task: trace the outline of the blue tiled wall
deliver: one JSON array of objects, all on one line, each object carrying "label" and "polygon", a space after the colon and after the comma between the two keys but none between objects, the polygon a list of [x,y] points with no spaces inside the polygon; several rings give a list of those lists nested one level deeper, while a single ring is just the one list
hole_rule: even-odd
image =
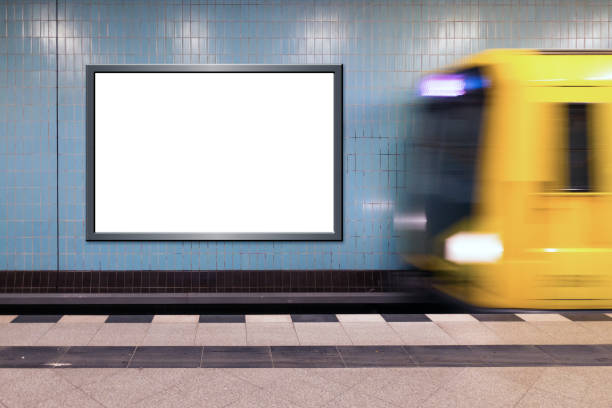
[{"label": "blue tiled wall", "polygon": [[30,4],[19,2],[0,2],[0,269],[53,269],[57,268],[56,167],[56,46],[55,0]]},{"label": "blue tiled wall", "polygon": [[[609,48],[611,3],[607,1],[464,0],[460,1],[221,1],[58,1],[56,21],[56,1],[4,1],[0,2],[0,269],[55,269],[103,269],[324,269],[400,268],[392,222],[394,203],[405,191],[406,177],[400,141],[410,136],[413,87],[421,72],[448,64],[459,57],[488,48],[513,47],[550,48]],[[344,63],[345,72],[344,191],[344,241],[339,243],[261,242],[168,242],[123,243],[85,242],[85,112],[84,65],[89,63]],[[56,23],[59,102],[56,123]],[[56,205],[56,188],[59,192],[59,209]]]}]

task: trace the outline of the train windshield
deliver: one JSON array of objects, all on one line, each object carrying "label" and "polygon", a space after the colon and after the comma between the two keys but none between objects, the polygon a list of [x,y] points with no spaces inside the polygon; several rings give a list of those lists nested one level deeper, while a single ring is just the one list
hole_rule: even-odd
[{"label": "train windshield", "polygon": [[485,99],[488,82],[477,68],[449,75],[437,75],[426,78],[421,85],[421,94],[426,97],[418,146],[421,152],[426,176],[424,181],[425,209],[427,220],[427,231],[430,236],[436,235],[471,213],[473,204],[477,157],[479,149],[481,126],[485,105]]}]

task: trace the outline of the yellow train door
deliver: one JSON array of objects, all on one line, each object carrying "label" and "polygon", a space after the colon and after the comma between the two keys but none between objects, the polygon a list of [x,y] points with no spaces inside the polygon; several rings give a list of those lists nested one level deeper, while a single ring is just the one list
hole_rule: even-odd
[{"label": "yellow train door", "polygon": [[594,87],[542,87],[537,90],[539,104],[546,104],[540,125],[549,127],[551,137],[548,144],[538,144],[542,150],[532,157],[547,157],[550,168],[551,179],[535,187],[536,193],[528,201],[532,207],[532,214],[543,218],[538,227],[546,229],[540,233],[537,245],[529,250],[537,253],[540,267],[533,281],[537,290],[531,293],[532,300],[567,307],[609,307],[612,296],[612,227],[612,173],[610,169],[612,161],[612,150],[608,141],[612,135],[612,108],[608,101],[608,88]]}]

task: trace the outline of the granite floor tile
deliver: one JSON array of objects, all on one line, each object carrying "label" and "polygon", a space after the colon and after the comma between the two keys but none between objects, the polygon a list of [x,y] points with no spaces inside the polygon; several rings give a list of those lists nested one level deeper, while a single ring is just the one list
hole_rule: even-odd
[{"label": "granite floor tile", "polygon": [[506,380],[514,382],[522,385],[530,389],[539,378],[547,367],[522,366],[516,367],[504,366],[506,367],[484,367],[480,368],[487,375],[497,376]]},{"label": "granite floor tile", "polygon": [[8,383],[4,383],[0,384],[0,403],[9,408],[21,408],[32,407],[46,400],[72,392],[77,389],[74,386],[53,372],[55,370],[30,370],[30,375],[26,378]]},{"label": "granite floor tile", "polygon": [[135,351],[135,347],[103,347],[77,346],[71,348],[57,360],[61,365],[60,367],[73,369],[76,368],[126,368]]},{"label": "granite floor tile", "polygon": [[462,345],[448,346],[404,346],[407,352],[415,363],[422,366],[481,366],[485,365],[481,356],[474,352],[469,346]]},{"label": "granite floor tile", "polygon": [[93,346],[136,346],[141,344],[147,333],[151,324],[143,323],[135,323],[131,324],[121,323],[104,323],[91,340],[88,345]]},{"label": "granite floor tile", "polygon": [[577,401],[581,401],[584,397],[590,385],[588,378],[585,377],[580,370],[574,370],[579,367],[548,367],[534,384],[532,389],[537,389],[562,397],[568,398]]},{"label": "granite floor tile", "polygon": [[552,357],[557,363],[567,365],[612,365],[612,350],[607,350],[605,347],[597,345],[539,345],[538,348]]},{"label": "granite floor tile", "polygon": [[73,323],[69,324],[56,324],[43,334],[35,343],[36,345],[45,346],[76,346],[87,345],[100,329],[104,323]]},{"label": "granite floor tile", "polygon": [[172,386],[152,395],[136,403],[132,408],[174,408],[179,407],[183,408],[198,407],[201,405],[193,404],[187,404],[180,392],[176,387]]},{"label": "granite floor tile", "polygon": [[35,344],[37,340],[45,334],[55,324],[51,323],[33,323],[29,324],[25,323],[19,324],[10,324],[0,326],[0,346],[30,346]]},{"label": "granite floor tile", "polygon": [[299,345],[298,338],[294,328],[293,323],[246,323],[247,345],[259,346],[278,345]]},{"label": "granite floor tile", "polygon": [[374,313],[369,314],[336,314],[338,320],[343,323],[347,322],[348,323],[384,323],[385,321],[381,315]]},{"label": "granite floor tile", "polygon": [[79,389],[75,389],[70,391],[62,392],[50,397],[46,398],[35,406],[37,408],[105,408],[104,406]]},{"label": "granite floor tile", "polygon": [[487,321],[482,323],[499,338],[503,344],[521,344],[525,345],[540,344],[550,344],[555,342],[555,339],[546,333],[540,330],[532,324],[524,321],[512,322],[495,322]]},{"label": "granite floor tile", "polygon": [[492,331],[484,324],[480,322],[448,321],[446,322],[437,322],[437,325],[447,333],[459,344],[475,345],[478,344],[500,344],[504,342]]},{"label": "granite floor tile", "polygon": [[106,407],[132,407],[142,400],[152,396],[162,391],[168,387],[163,387],[147,378],[140,370],[132,369],[122,369],[117,373],[106,378],[102,381],[81,386],[81,390],[89,396],[99,402]]},{"label": "granite floor tile", "polygon": [[400,345],[404,343],[397,332],[393,330],[389,324],[385,322],[381,323],[373,322],[343,322],[342,325],[345,331],[354,345]]},{"label": "granite floor tile", "polygon": [[434,322],[475,322],[477,321],[472,315],[468,314],[425,314],[429,319]]},{"label": "granite floor tile", "polygon": [[[32,375],[32,374],[35,369],[29,368],[0,368],[0,384],[7,384],[11,382],[18,381],[25,379]],[[40,369],[39,368],[36,372],[40,371],[41,372],[53,370],[50,368],[45,368],[47,367]]]},{"label": "granite floor tile", "polygon": [[580,406],[580,402],[557,394],[555,394],[535,388],[530,390],[529,390],[515,406],[517,408],[572,408]]},{"label": "granite floor tile", "polygon": [[151,323],[153,319],[154,315],[129,315],[118,314],[114,315],[109,315],[105,323]]},{"label": "granite floor tile", "polygon": [[355,368],[315,368],[309,369],[309,372],[313,373],[326,379],[329,381],[334,381],[349,387],[353,387],[364,382],[365,381],[374,377],[380,376],[381,373],[386,376],[391,375],[386,373],[391,371],[389,367],[378,368],[374,367],[357,367]]},{"label": "granite floor tile", "polygon": [[491,374],[488,370],[479,368],[469,367],[464,370],[450,380],[444,387],[452,392],[465,396],[469,396],[474,397],[474,406],[506,406],[513,407],[525,394],[529,388],[515,382],[509,381]]},{"label": "granite floor tile", "polygon": [[191,346],[195,345],[196,332],[198,328],[198,323],[165,323],[163,324],[151,324],[145,336],[142,341],[141,345],[146,346]]},{"label": "granite floor tile", "polygon": [[432,322],[425,314],[381,314],[385,321],[389,322]]},{"label": "granite floor tile", "polygon": [[473,317],[482,322],[501,322],[516,321],[520,322],[524,320],[512,313],[489,313],[487,314],[472,314]]},{"label": "granite floor tile", "polygon": [[574,367],[572,368],[582,369],[577,372],[577,374],[588,380],[589,384],[585,393],[581,401],[583,405],[591,404],[592,407],[612,407],[612,390],[610,386],[609,378],[612,378],[612,367]]},{"label": "granite floor tile", "polygon": [[62,315],[19,315],[10,323],[55,323],[59,321]]},{"label": "granite floor tile", "polygon": [[250,315],[246,314],[245,319],[246,323],[291,323],[292,321],[291,316],[288,314],[274,315],[270,314],[258,315]]},{"label": "granite floor tile", "polygon": [[53,363],[56,363],[61,356],[66,352],[67,348],[65,347],[27,347],[13,346],[11,347],[0,347],[0,367],[5,368],[37,368],[51,367]]},{"label": "granite floor tile", "polygon": [[463,371],[466,367],[451,366],[447,367],[417,367],[413,369],[420,370],[423,374],[423,375],[428,377],[431,382],[439,386],[445,385],[453,378]]},{"label": "granite floor tile", "polygon": [[323,406],[325,408],[355,408],[359,407],[378,408],[393,408],[398,406],[390,404],[376,397],[362,393],[358,388],[355,389],[351,389],[341,394],[337,397],[333,399]]},{"label": "granite floor tile", "polygon": [[425,408],[490,408],[491,405],[482,404],[475,395],[467,395],[458,393],[443,387],[441,387],[434,392],[420,407]]},{"label": "granite floor tile", "polygon": [[391,322],[389,324],[394,331],[401,337],[403,344],[408,345],[452,345],[457,343],[453,338],[436,324],[432,322]]},{"label": "granite floor tile", "polygon": [[212,369],[201,369],[194,372],[194,375],[189,377],[175,385],[183,399],[181,401],[187,406],[194,405],[194,406],[210,408],[225,407],[240,400],[253,393],[259,390],[257,387],[249,383],[234,376],[229,375],[222,370]]},{"label": "granite floor tile", "polygon": [[58,324],[71,323],[105,323],[109,315],[63,315],[61,319],[58,322]]},{"label": "granite floor tile", "polygon": [[[259,388],[268,389],[272,386],[272,384],[287,374],[287,372],[305,370],[300,368],[272,368],[271,353],[268,347],[266,347],[270,356],[270,366],[261,368],[254,368],[244,367],[221,369],[229,375],[237,377]],[[326,370],[342,370],[340,369],[323,369]],[[318,369],[309,369],[313,371]]]},{"label": "granite floor tile", "polygon": [[245,315],[227,314],[217,315],[210,315],[200,315],[199,319],[199,323],[245,323],[246,319],[245,320]]},{"label": "granite floor tile", "polygon": [[343,327],[340,323],[294,323],[294,328],[297,334],[300,345],[351,345],[352,343]]},{"label": "granite floor tile", "polygon": [[560,321],[558,322],[531,322],[531,324],[543,332],[550,336],[555,344],[595,344],[602,343],[602,339],[597,334],[592,332],[576,322],[567,321],[565,322]]},{"label": "granite floor tile", "polygon": [[215,368],[269,368],[273,367],[271,355],[270,347],[266,346],[253,346],[237,347],[214,346],[210,347],[204,347],[202,361],[202,367]]},{"label": "granite floor tile", "polygon": [[429,378],[423,371],[425,369],[412,367],[412,368],[397,369],[387,373],[384,377],[375,378],[373,381],[367,380],[356,387],[362,392],[374,396],[395,406],[407,407],[418,407],[438,389],[440,385]]},{"label": "granite floor tile", "polygon": [[161,367],[174,368],[196,368],[200,367],[202,358],[202,347],[192,346],[173,347],[163,346],[139,346],[136,350],[129,364],[129,368],[157,368]]},{"label": "granite floor tile", "polygon": [[151,323],[189,323],[193,324],[198,323],[200,315],[155,315]]},{"label": "granite floor tile", "polygon": [[285,399],[283,395],[278,395],[272,390],[257,390],[252,393],[233,403],[227,406],[227,408],[301,408],[298,406]]},{"label": "granite floor tile", "polygon": [[580,321],[575,323],[586,329],[599,339],[603,344],[612,344],[612,321]]},{"label": "granite floor tile", "polygon": [[607,321],[612,322],[612,317],[609,316],[603,313],[587,312],[568,312],[564,313],[561,313],[561,315],[572,321]]},{"label": "granite floor tile", "polygon": [[200,323],[197,329],[195,343],[196,345],[213,346],[246,346],[246,327],[245,323]]},{"label": "granite floor tile", "polygon": [[371,346],[337,346],[344,363],[348,367],[399,367],[414,366],[415,364],[410,356],[402,346],[387,346],[383,347]]},{"label": "granite floor tile", "polygon": [[87,384],[93,384],[105,380],[106,378],[121,372],[125,368],[73,368],[67,369],[54,369],[54,372],[78,388],[79,388]]},{"label": "granite floor tile", "polygon": [[[10,370],[12,381],[1,381],[5,374],[0,369],[0,407],[133,407],[137,408],[202,407],[212,408],[231,407],[293,408],[316,407],[488,407],[609,407],[612,399],[609,383],[612,367],[413,367],[388,367],[384,368],[336,368],[306,369],[302,368],[194,369],[36,369]],[[66,379],[77,379],[76,384],[88,379],[78,387]],[[335,381],[338,374],[343,379]]]},{"label": "granite floor tile", "polygon": [[566,322],[570,320],[560,314],[554,313],[523,313],[521,314],[516,314],[517,316],[526,321],[533,322]]},{"label": "granite floor tile", "polygon": [[283,396],[291,402],[301,407],[310,408],[323,406],[347,390],[346,386],[335,382],[331,382],[324,378],[310,373],[309,369],[297,368],[290,369],[276,368],[273,370],[282,370],[282,375],[264,389],[272,392],[276,395]]},{"label": "granite floor tile", "polygon": [[485,364],[497,366],[530,366],[551,365],[556,362],[551,356],[535,346],[531,345],[475,345],[470,348],[476,353]]},{"label": "granite floor tile", "polygon": [[183,367],[179,368],[163,367],[158,367],[156,368],[144,368],[140,370],[148,379],[161,385],[170,387],[186,380],[198,372],[201,368],[187,368]]},{"label": "granite floor tile", "polygon": [[338,322],[337,316],[334,314],[291,314],[291,318],[294,323],[314,323],[316,322],[320,323],[327,322]]},{"label": "granite floor tile", "polygon": [[317,367],[318,368],[339,368],[345,366],[338,351],[335,346],[303,346],[299,347],[289,346],[271,346],[270,348],[274,367],[281,368],[292,368],[296,367],[309,368]]}]

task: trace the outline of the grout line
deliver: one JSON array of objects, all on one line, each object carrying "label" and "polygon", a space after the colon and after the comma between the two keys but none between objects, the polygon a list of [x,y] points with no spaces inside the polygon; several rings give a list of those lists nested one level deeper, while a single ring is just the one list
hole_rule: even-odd
[{"label": "grout line", "polygon": [[268,347],[268,351],[272,366],[272,368],[276,368],[275,366],[273,357],[271,351],[271,347],[270,345],[266,346]]},{"label": "grout line", "polygon": [[204,362],[203,358],[204,356],[204,352],[205,346],[201,346],[201,352],[199,368],[203,368],[204,366],[203,367]]},{"label": "grout line", "polygon": [[335,346],[334,346],[341,360],[344,367],[347,368],[348,368],[345,361],[344,360],[343,356],[337,345]]},{"label": "grout line", "polygon": [[57,293],[59,289],[60,252],[59,246],[60,244],[59,235],[60,231],[59,212],[59,66],[58,29],[59,25],[58,20],[59,13],[58,15],[59,0],[55,0],[55,26],[56,36],[55,40],[56,54],[56,118],[56,279],[55,292]]},{"label": "grout line", "polygon": [[127,364],[125,368],[130,368],[132,362],[137,350],[139,346],[135,346],[129,359]]},{"label": "grout line", "polygon": [[355,345],[352,338],[349,334],[346,329],[342,323],[343,322],[338,321],[342,330],[346,336],[349,340],[351,345]]}]

